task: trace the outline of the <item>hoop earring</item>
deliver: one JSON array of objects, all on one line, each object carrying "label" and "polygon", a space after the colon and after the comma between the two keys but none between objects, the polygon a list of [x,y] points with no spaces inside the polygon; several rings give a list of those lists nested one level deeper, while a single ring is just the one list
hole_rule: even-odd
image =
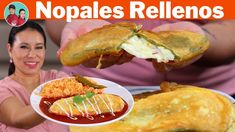
[{"label": "hoop earring", "polygon": [[12,63],[13,63],[13,60],[11,58],[9,62]]}]

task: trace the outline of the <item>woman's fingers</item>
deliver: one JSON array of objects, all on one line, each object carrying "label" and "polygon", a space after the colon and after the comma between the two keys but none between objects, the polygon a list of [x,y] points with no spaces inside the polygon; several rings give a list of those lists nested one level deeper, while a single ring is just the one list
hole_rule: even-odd
[{"label": "woman's fingers", "polygon": [[[154,28],[152,31],[156,32],[165,31],[173,31],[182,30],[189,31],[205,35],[205,33],[201,27],[191,22],[183,21],[184,22],[180,22],[168,24],[164,24]],[[173,69],[182,68],[193,63],[198,60],[203,56],[201,55],[200,55],[196,57],[191,60],[190,60],[179,66],[175,66],[174,68],[173,66],[166,64],[168,63],[164,64],[158,64],[156,60],[151,61],[153,62],[153,66],[154,66],[156,70],[161,71],[169,71]]]},{"label": "woman's fingers", "polygon": [[191,22],[184,21],[182,22],[173,23],[169,24],[165,24],[155,27],[152,31],[156,32],[165,31],[171,31],[182,30],[189,31],[201,34],[205,35],[203,34],[205,34],[202,28],[199,26]]},{"label": "woman's fingers", "polygon": [[102,27],[102,26],[110,24],[110,23],[104,20],[92,20],[88,19],[90,20],[75,20],[71,22],[66,24],[62,32],[61,39],[60,48],[57,53],[58,58],[59,56],[63,50],[67,45],[69,42],[77,38],[83,34],[84,34],[96,28]]}]

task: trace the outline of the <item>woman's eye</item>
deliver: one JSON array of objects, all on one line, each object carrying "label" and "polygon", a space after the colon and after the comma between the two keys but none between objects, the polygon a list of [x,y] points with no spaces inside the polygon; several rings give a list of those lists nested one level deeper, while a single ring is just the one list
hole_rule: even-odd
[{"label": "woman's eye", "polygon": [[25,49],[29,48],[26,46],[20,46],[20,48]]},{"label": "woman's eye", "polygon": [[36,47],[36,49],[43,49],[45,47],[42,46],[38,46],[40,47]]}]

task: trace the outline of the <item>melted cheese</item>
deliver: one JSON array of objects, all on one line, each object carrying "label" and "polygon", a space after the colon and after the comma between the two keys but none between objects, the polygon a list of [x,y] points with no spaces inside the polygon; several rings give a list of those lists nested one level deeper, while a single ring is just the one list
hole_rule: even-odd
[{"label": "melted cheese", "polygon": [[157,46],[152,44],[143,38],[137,36],[133,36],[121,45],[121,48],[130,54],[131,54],[139,58],[146,59],[155,59],[159,62],[166,62],[164,63],[171,61],[169,60],[174,60],[175,57],[173,53],[169,50],[161,46]]}]

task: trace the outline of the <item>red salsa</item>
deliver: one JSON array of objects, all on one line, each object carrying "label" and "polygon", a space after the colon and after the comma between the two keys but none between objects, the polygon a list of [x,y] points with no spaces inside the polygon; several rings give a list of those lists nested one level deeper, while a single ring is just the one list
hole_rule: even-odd
[{"label": "red salsa", "polygon": [[[121,116],[126,112],[128,108],[128,104],[124,101],[125,103],[124,108],[119,112],[114,112],[114,115],[110,113],[104,113],[101,115],[92,115],[93,119],[93,120],[90,119],[85,116],[76,116],[75,115],[76,119],[72,119],[67,116],[63,116],[54,114],[49,112],[49,109],[50,105],[48,104],[52,104],[59,99],[47,98],[42,98],[39,105],[42,112],[49,117],[56,120],[69,123],[84,124],[88,124],[99,123],[109,121],[117,118]],[[49,103],[44,103],[45,101]]]}]

